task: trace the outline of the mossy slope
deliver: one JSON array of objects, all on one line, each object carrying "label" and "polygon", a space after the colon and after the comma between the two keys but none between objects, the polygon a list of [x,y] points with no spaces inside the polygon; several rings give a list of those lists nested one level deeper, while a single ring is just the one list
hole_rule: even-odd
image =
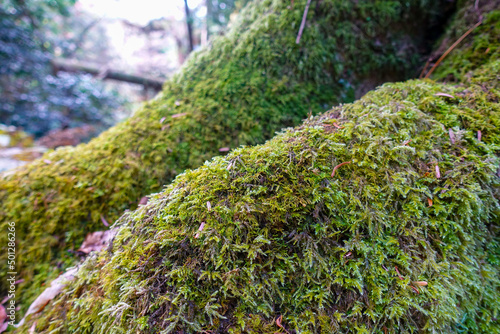
[{"label": "mossy slope", "polygon": [[109,250],[90,257],[79,271],[79,277],[36,321],[40,333],[190,333],[194,332],[231,333],[273,333],[277,332],[324,333],[382,333],[441,332],[498,333],[500,304],[500,254],[497,240],[500,217],[500,177],[496,174],[499,167],[500,123],[499,92],[493,88],[497,79],[492,75],[481,85],[453,86],[418,80],[395,84],[387,84],[354,103],[341,106],[307,121],[298,128],[286,130],[264,145],[238,149],[181,175],[146,206],[123,216],[118,223],[120,230]]},{"label": "mossy slope", "polygon": [[[339,102],[352,100],[355,95],[383,81],[402,79],[412,73],[421,51],[425,49],[424,32],[440,9],[440,2],[416,0],[408,1],[354,1],[328,0],[318,1],[310,10],[305,31],[299,46],[295,42],[306,0],[295,0],[293,6],[286,0],[257,0],[243,12],[239,21],[227,36],[216,39],[208,49],[194,54],[178,75],[166,83],[163,92],[130,119],[106,132],[88,144],[58,150],[0,180],[0,205],[1,229],[5,231],[7,222],[16,222],[17,236],[17,258],[19,277],[26,280],[18,286],[18,300],[25,305],[38,294],[41,283],[49,272],[56,274],[64,264],[63,255],[72,256],[68,251],[77,248],[87,232],[104,228],[103,221],[114,221],[126,208],[134,208],[140,197],[159,190],[182,170],[200,165],[207,159],[219,154],[219,148],[259,143],[272,136],[279,129],[296,124],[309,113],[316,114]],[[5,292],[6,233],[1,233],[0,274],[0,292]]]},{"label": "mossy slope", "polygon": [[[440,55],[464,34],[476,24],[482,22],[464,40],[455,47],[439,66],[432,76],[433,79],[449,82],[466,82],[472,78],[471,71],[473,71],[483,64],[489,63],[494,64],[492,61],[500,58],[500,10],[500,0],[485,0],[472,3],[469,1],[455,14],[459,19],[460,25],[454,21],[441,39],[440,45],[434,53],[436,57]],[[481,79],[480,76],[477,72],[473,77],[478,83]]]}]

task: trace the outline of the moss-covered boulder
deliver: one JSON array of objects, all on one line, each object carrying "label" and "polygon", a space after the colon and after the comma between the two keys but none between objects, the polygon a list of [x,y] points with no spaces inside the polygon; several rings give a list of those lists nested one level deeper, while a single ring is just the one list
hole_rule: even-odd
[{"label": "moss-covered boulder", "polygon": [[26,328],[36,322],[37,332],[44,333],[277,333],[386,333],[439,332],[498,333],[500,329],[500,260],[498,233],[500,218],[500,179],[498,175],[500,139],[500,92],[494,88],[497,79],[493,73],[485,83],[455,86],[417,80],[383,86],[354,103],[339,106],[292,129],[286,130],[264,145],[238,149],[179,176],[162,192],[153,196],[147,205],[124,215],[116,225],[121,228],[108,250],[90,257],[79,270],[78,277],[41,315],[31,319]]},{"label": "moss-covered boulder", "polygon": [[[72,262],[75,255],[70,251],[78,248],[86,233],[105,228],[104,222],[113,221],[129,208],[134,208],[141,197],[159,190],[181,171],[198,166],[221,151],[245,144],[261,143],[283,127],[294,125],[309,114],[316,114],[340,102],[352,101],[356,96],[384,81],[402,79],[415,74],[415,66],[428,45],[427,30],[434,30],[434,18],[443,11],[443,1],[360,1],[326,0],[314,2],[309,11],[306,27],[299,45],[295,43],[305,6],[306,0],[257,0],[240,15],[239,20],[226,36],[216,39],[209,48],[192,55],[179,74],[165,84],[164,91],[131,118],[88,143],[74,148],[61,148],[0,180],[0,227],[3,232],[12,221],[16,224],[18,278],[25,281],[18,285],[18,301],[25,305],[37,295],[48,274],[57,275],[61,268]],[[0,296],[6,292],[7,233],[0,233]]]}]

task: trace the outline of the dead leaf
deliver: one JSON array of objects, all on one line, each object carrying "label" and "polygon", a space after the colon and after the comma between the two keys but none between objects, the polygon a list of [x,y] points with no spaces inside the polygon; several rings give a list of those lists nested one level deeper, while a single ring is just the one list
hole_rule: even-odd
[{"label": "dead leaf", "polygon": [[210,212],[212,208],[211,205],[210,201],[207,201],[207,207]]},{"label": "dead leaf", "polygon": [[143,196],[145,197],[142,197],[138,204],[139,205],[146,205],[148,202],[149,198],[147,196]]},{"label": "dead leaf", "polygon": [[428,199],[427,198],[429,207],[431,207],[433,204],[433,200],[429,198]]},{"label": "dead leaf", "polygon": [[477,135],[478,141],[481,141],[482,139],[482,134],[481,130],[478,130]]},{"label": "dead leaf", "polygon": [[413,283],[417,284],[415,285],[422,286],[426,286],[429,284],[425,281],[417,281]]},{"label": "dead leaf", "polygon": [[451,98],[455,98],[454,96],[446,93],[444,93],[440,92],[433,95],[437,96],[441,96]]},{"label": "dead leaf", "polygon": [[112,239],[115,235],[118,229],[111,229],[113,230],[99,231],[87,234],[87,235],[81,246],[77,251],[86,254],[88,254],[93,251],[97,252],[101,250],[106,246],[107,246]]}]

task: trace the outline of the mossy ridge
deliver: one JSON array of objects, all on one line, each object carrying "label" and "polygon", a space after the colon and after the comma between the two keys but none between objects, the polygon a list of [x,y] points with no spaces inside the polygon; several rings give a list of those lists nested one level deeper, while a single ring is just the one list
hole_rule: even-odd
[{"label": "mossy ridge", "polygon": [[[498,248],[498,223],[500,219],[500,180],[495,173],[499,167],[500,129],[500,104],[493,94],[479,85],[455,86],[415,80],[403,83],[387,84],[354,103],[341,106],[307,121],[298,128],[286,130],[264,145],[238,149],[179,176],[162,192],[154,196],[148,205],[123,216],[119,222],[120,229],[110,250],[90,257],[79,271],[79,277],[54,304],[35,320],[41,333],[199,332],[204,331],[239,333],[274,333],[279,330],[276,319],[290,332],[317,333],[377,333],[446,332],[495,333],[500,331],[498,316],[500,309],[500,254],[487,251]],[[350,161],[339,169],[331,176],[334,166]],[[429,282],[427,287],[417,286],[416,281]],[[483,132],[480,142],[477,131]],[[437,93],[451,94],[452,98]]]},{"label": "mossy ridge", "polygon": [[[420,36],[440,6],[439,2],[418,0],[380,2],[327,0],[319,2],[311,8],[306,29],[299,46],[294,43],[306,1],[297,0],[291,8],[289,1],[259,0],[245,10],[236,26],[227,36],[216,39],[210,48],[194,54],[180,73],[167,83],[162,93],[129,120],[111,129],[86,145],[59,149],[0,181],[0,212],[2,230],[11,221],[16,222],[18,245],[18,271],[25,282],[18,286],[18,299],[24,308],[40,291],[41,284],[48,274],[54,275],[74,259],[67,251],[78,247],[86,233],[105,228],[101,220],[114,221],[126,208],[133,208],[141,197],[158,190],[184,169],[195,167],[217,154],[219,148],[259,143],[272,136],[278,129],[296,124],[309,113],[316,114],[339,102],[352,100],[356,90],[368,81],[375,85],[387,79],[398,80],[410,75],[417,61],[424,42]],[[5,270],[0,270],[1,291],[5,291]],[[0,252],[1,269],[6,265],[6,252]],[[0,244],[5,247],[6,232],[0,235]]]},{"label": "mossy ridge", "polygon": [[438,48],[439,54],[443,53],[449,47],[463,34],[475,24],[481,20],[483,22],[455,48],[451,52],[437,68],[432,77],[437,80],[451,82],[463,82],[471,78],[470,72],[487,63],[491,60],[500,59],[500,11],[498,11],[500,4],[500,0],[486,0],[478,2],[482,5],[477,9],[472,5],[462,7],[456,15],[462,18],[460,25],[453,24],[442,39],[440,48]]}]

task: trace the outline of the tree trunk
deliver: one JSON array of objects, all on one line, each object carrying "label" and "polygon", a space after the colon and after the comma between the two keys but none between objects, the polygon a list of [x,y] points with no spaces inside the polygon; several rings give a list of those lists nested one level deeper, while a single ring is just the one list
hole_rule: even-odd
[{"label": "tree trunk", "polygon": [[192,26],[192,19],[189,8],[187,0],[184,0],[185,6],[185,10],[186,20],[188,35],[188,39],[189,53],[193,51],[194,49],[193,31]]}]

